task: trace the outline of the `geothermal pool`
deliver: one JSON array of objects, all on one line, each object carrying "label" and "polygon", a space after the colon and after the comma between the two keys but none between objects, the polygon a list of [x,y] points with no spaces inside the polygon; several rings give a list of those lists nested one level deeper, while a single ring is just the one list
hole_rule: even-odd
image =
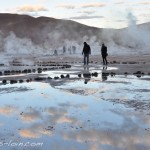
[{"label": "geothermal pool", "polygon": [[[38,81],[33,81],[28,83],[4,84],[0,83],[0,125],[1,129],[0,134],[0,149],[9,150],[18,150],[22,149],[39,150],[120,150],[150,150],[150,90],[149,86],[150,82],[150,76],[142,76],[141,78],[131,75],[126,76],[122,75],[109,76],[104,74],[105,69],[110,70],[118,69],[112,67],[104,68],[101,66],[96,66],[84,67],[80,65],[76,65],[71,68],[64,71],[62,70],[56,70],[44,72],[38,76],[47,77],[58,77],[69,74],[69,78],[63,78]],[[97,72],[98,76],[83,76],[83,74],[93,73]],[[81,73],[81,77],[77,76]]]}]

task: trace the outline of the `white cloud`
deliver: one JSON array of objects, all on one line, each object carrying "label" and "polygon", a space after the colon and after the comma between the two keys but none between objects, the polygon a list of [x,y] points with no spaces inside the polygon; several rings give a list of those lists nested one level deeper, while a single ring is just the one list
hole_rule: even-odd
[{"label": "white cloud", "polygon": [[86,14],[93,14],[97,11],[89,10],[83,10],[85,11],[80,11],[77,13]]},{"label": "white cloud", "polygon": [[19,12],[36,12],[47,11],[49,10],[45,7],[41,5],[24,5],[26,6],[21,6],[16,8],[16,11]]},{"label": "white cloud", "polygon": [[63,4],[59,4],[61,5],[57,5],[57,7],[68,9],[75,9],[77,7],[75,5]]},{"label": "white cloud", "polygon": [[122,0],[118,0],[120,1],[115,2],[115,4],[124,4],[124,1]]},{"label": "white cloud", "polygon": [[85,4],[82,4],[81,7],[83,8],[96,7],[105,7],[107,5],[104,3],[89,3]]},{"label": "white cloud", "polygon": [[103,18],[103,16],[96,16],[95,14],[95,16],[81,15],[79,16],[71,17],[68,19],[76,19],[74,20],[83,19],[90,19]]},{"label": "white cloud", "polygon": [[148,5],[150,4],[150,2],[146,1],[144,2],[142,2],[139,4]]},{"label": "white cloud", "polygon": [[67,9],[71,9],[80,8],[84,8],[97,7],[102,7],[106,6],[106,3],[86,3],[77,5],[73,4],[60,4],[56,6],[59,7]]}]

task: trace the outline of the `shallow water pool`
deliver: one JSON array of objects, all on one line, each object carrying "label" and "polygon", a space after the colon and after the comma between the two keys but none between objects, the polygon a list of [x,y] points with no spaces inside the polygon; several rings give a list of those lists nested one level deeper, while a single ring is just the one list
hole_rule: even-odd
[{"label": "shallow water pool", "polygon": [[1,129],[0,134],[0,149],[8,150],[17,149],[17,150],[21,149],[48,150],[46,149],[55,150],[104,150],[150,150],[150,97],[149,76],[145,76],[141,78],[138,78],[134,76],[104,76],[102,73],[102,69],[91,68],[87,71],[93,74],[97,69],[98,75],[97,77],[84,77],[83,75],[79,78],[76,74],[81,73],[82,69],[75,72],[74,68],[67,71],[54,71],[44,72],[45,76],[59,76],[62,74],[70,74],[70,78],[46,80],[39,82],[34,81],[29,83],[0,85],[0,125]]}]

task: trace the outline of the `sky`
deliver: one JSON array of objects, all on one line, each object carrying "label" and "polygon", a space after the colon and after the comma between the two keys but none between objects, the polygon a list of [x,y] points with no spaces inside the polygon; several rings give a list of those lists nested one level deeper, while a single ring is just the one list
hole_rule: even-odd
[{"label": "sky", "polygon": [[0,7],[0,13],[10,13],[25,14],[30,15],[34,17],[44,16],[51,17],[59,19],[64,19],[71,20],[84,24],[91,26],[102,28],[123,28],[128,26],[131,21],[135,22],[137,24],[145,23],[146,22],[150,22],[150,0],[91,0],[56,0],[8,0],[10,1],[6,0],[5,1],[1,0],[2,1]]}]

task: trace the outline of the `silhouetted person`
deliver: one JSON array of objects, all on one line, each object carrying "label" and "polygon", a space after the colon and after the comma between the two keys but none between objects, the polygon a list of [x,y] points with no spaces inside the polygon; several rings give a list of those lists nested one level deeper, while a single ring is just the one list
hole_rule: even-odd
[{"label": "silhouetted person", "polygon": [[54,55],[57,55],[58,54],[56,49],[54,52]]},{"label": "silhouetted person", "polygon": [[88,64],[86,65],[88,65],[89,61],[89,56],[91,53],[91,49],[89,45],[85,42],[84,43],[84,48],[83,46],[82,56],[84,53],[84,65]]},{"label": "silhouetted person", "polygon": [[103,61],[103,65],[107,65],[107,59],[108,53],[107,52],[107,48],[104,44],[103,42],[101,49],[101,53]]},{"label": "silhouetted person", "polygon": [[66,48],[67,47],[63,46],[63,54],[67,53],[66,52]]},{"label": "silhouetted person", "polygon": [[68,50],[71,55],[71,47],[69,47]]},{"label": "silhouetted person", "polygon": [[76,52],[76,47],[74,46],[72,46],[73,54],[77,53]]}]

